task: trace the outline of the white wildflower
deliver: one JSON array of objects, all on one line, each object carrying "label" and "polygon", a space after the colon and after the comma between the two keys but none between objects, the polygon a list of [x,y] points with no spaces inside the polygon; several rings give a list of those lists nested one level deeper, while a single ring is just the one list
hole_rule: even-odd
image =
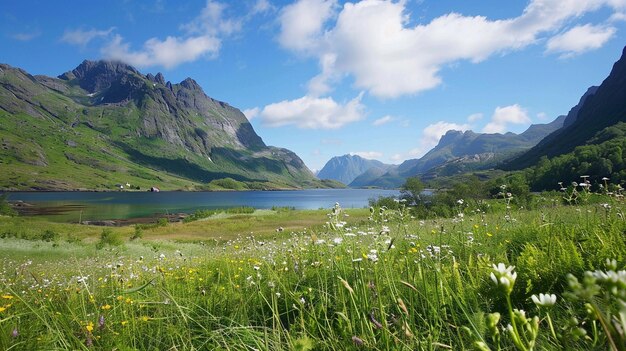
[{"label": "white wildflower", "polygon": [[552,294],[545,294],[541,293],[538,295],[532,295],[531,298],[537,307],[549,307],[553,306],[556,302],[556,295]]}]

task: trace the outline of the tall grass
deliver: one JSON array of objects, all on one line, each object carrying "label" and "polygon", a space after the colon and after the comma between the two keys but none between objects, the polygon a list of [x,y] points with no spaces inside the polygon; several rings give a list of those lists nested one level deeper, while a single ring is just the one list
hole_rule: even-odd
[{"label": "tall grass", "polygon": [[[8,250],[20,250],[24,256],[1,259],[0,296],[0,348],[38,350],[64,349],[221,350],[340,350],[365,348],[373,350],[548,349],[624,349],[620,336],[620,293],[626,291],[624,276],[616,273],[618,282],[609,287],[584,277],[587,271],[623,269],[626,263],[626,228],[621,203],[606,196],[606,203],[583,206],[565,206],[548,201],[533,212],[512,207],[486,214],[478,205],[460,201],[453,217],[425,221],[415,218],[401,205],[396,211],[373,207],[369,221],[352,221],[338,205],[329,214],[325,226],[277,233],[274,239],[262,239],[245,233],[234,239],[218,244],[135,240],[121,246],[103,245],[101,250],[94,250],[98,242],[85,241],[53,247],[52,243],[27,241],[16,238],[2,239]],[[489,277],[497,263],[513,266],[517,278],[508,295]],[[548,315],[533,303],[531,296],[542,293],[556,294],[557,302]],[[507,329],[508,323],[530,330],[536,314],[538,330],[533,340],[530,332],[519,331],[520,344]],[[512,309],[525,310],[526,324]],[[28,255],[49,257],[31,263]],[[298,211],[290,211],[289,216],[298,217]],[[185,225],[172,229],[184,232]],[[63,250],[63,255],[54,255],[55,250]]]}]

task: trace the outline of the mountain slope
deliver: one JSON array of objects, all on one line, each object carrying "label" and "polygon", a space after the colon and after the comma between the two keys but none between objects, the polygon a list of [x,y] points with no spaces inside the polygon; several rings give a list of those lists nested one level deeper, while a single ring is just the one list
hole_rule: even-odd
[{"label": "mountain slope", "polygon": [[421,158],[408,160],[366,185],[375,186],[400,187],[409,176],[420,176],[425,179],[430,179],[442,176],[450,176],[462,172],[482,169],[492,167],[517,153],[527,150],[538,143],[542,138],[561,127],[566,119],[566,116],[560,116],[548,124],[534,124],[521,134],[510,133],[502,134],[497,133],[493,134],[477,133],[470,131],[463,132],[451,130],[441,137],[438,144]]},{"label": "mountain slope", "polygon": [[392,169],[397,166],[393,166],[384,168],[375,166],[368,169],[364,172],[355,178],[348,186],[352,188],[359,188],[371,186],[386,188],[387,186],[383,184],[376,183],[377,180],[387,173]]},{"label": "mountain slope", "polygon": [[565,116],[560,116],[552,122],[547,124],[539,124],[531,125],[527,130],[520,134],[515,134],[510,132],[505,134],[493,133],[495,134],[477,133],[470,131],[461,132],[459,131],[449,131],[442,137],[437,145],[414,164],[403,172],[404,175],[414,175],[421,174],[432,168],[443,164],[454,159],[477,155],[492,154],[488,157],[483,157],[487,160],[501,159],[501,157],[515,153],[532,147],[548,134],[561,127],[565,119]]},{"label": "mountain slope", "polygon": [[331,158],[317,174],[318,178],[323,179],[330,179],[339,181],[345,184],[350,184],[354,179],[368,170],[374,167],[382,169],[386,169],[390,166],[379,162],[381,161],[365,159],[357,155],[346,154],[342,156],[338,156]]},{"label": "mountain slope", "polygon": [[572,109],[573,113],[570,119],[569,115],[564,127],[552,133],[526,153],[504,165],[504,169],[522,169],[536,164],[542,156],[552,157],[570,152],[577,146],[583,145],[597,133],[608,127],[612,126],[621,121],[626,121],[626,46],[620,59],[614,65],[609,75],[597,89],[593,89],[585,94],[578,105]]},{"label": "mountain slope", "polygon": [[119,62],[85,61],[75,69],[57,77],[33,76],[23,70],[0,64],[0,160],[4,171],[0,176],[0,189],[111,189],[118,183],[129,183],[143,187],[156,186],[167,189],[203,189],[211,181],[228,178],[245,183],[247,188],[288,188],[321,186],[299,157],[289,150],[266,146],[245,117],[238,109],[207,96],[195,81],[189,78],[178,84],[166,82],[161,74],[144,76],[132,67]]}]

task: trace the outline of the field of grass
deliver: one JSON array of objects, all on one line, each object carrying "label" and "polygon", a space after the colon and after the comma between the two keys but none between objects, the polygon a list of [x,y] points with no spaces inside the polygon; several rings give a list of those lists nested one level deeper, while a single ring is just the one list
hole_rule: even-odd
[{"label": "field of grass", "polygon": [[131,227],[110,229],[40,221],[32,219],[0,217],[0,348],[8,350],[344,350],[349,349],[394,350],[622,350],[626,349],[626,225],[621,198],[603,196],[592,204],[563,205],[560,198],[543,199],[535,211],[512,207],[510,203],[459,201],[455,218],[415,219],[406,209],[390,210],[383,208],[344,211],[339,207],[325,211],[295,211],[287,209],[236,214],[219,214],[200,220],[141,229]]}]

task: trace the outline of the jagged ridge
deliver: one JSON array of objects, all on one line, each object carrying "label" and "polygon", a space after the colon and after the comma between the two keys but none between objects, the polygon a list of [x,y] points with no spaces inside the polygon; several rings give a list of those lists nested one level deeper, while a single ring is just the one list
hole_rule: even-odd
[{"label": "jagged ridge", "polygon": [[[144,75],[131,66],[120,62],[104,61],[84,61],[78,67],[57,77],[33,76],[23,70],[0,64],[0,126],[0,136],[6,146],[0,150],[0,162],[13,165],[0,182],[0,186],[13,189],[36,188],[50,189],[85,188],[108,188],[112,178],[127,178],[142,184],[170,181],[164,187],[197,186],[214,180],[228,177],[261,188],[316,186],[320,184],[298,156],[288,150],[266,146],[241,111],[225,103],[208,97],[194,79],[188,78],[177,84],[166,82],[162,74]],[[58,170],[91,165],[92,173],[98,174],[97,181],[88,181],[76,174],[66,174],[68,179],[60,180]],[[44,172],[33,170],[34,164],[51,168]],[[29,152],[21,152],[14,146],[22,142]],[[39,177],[27,177],[28,172],[37,173]],[[115,177],[94,171],[113,172]],[[28,155],[40,154],[36,162]],[[23,124],[29,127],[20,129]]]}]

